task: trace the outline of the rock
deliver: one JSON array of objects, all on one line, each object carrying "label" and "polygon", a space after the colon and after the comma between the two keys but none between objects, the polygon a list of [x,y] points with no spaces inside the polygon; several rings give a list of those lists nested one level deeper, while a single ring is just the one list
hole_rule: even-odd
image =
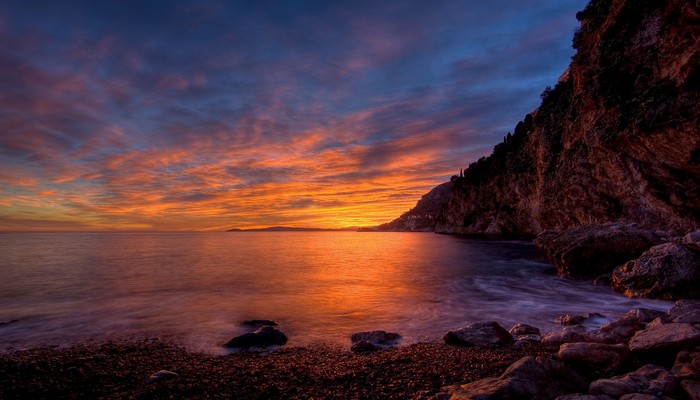
[{"label": "rock", "polygon": [[397,333],[382,331],[384,330],[378,330],[374,331],[359,332],[351,335],[351,342],[356,343],[362,341],[366,341],[376,345],[391,345],[395,344],[401,339],[401,335]]},{"label": "rock", "polygon": [[179,377],[179,374],[176,373],[171,371],[165,370],[160,370],[153,374],[147,378],[146,382],[150,384],[159,381],[173,379]]},{"label": "rock", "polygon": [[611,275],[607,273],[594,278],[592,283],[597,286],[604,286],[608,287],[611,286],[612,282]]},{"label": "rock", "polygon": [[561,325],[577,325],[581,324],[585,321],[596,318],[606,318],[602,314],[596,313],[585,313],[587,314],[571,315],[563,315],[556,318],[555,322]]},{"label": "rock", "polygon": [[674,319],[678,317],[691,311],[700,310],[700,299],[683,299],[675,302],[671,309],[670,309],[668,313],[670,318]]},{"label": "rock", "polygon": [[665,243],[651,248],[636,259],[629,261],[615,269],[612,274],[613,289],[629,297],[636,297],[657,298],[669,300],[700,297],[700,250],[691,249],[688,245],[676,243]]},{"label": "rock", "polygon": [[630,352],[626,345],[620,344],[586,343],[581,342],[579,343],[566,343],[562,344],[559,350],[558,355],[559,360],[569,363],[575,366],[583,367],[587,370],[593,369],[598,371],[611,372],[619,371],[630,358]]},{"label": "rock", "polygon": [[667,313],[662,311],[644,308],[633,308],[626,312],[623,316],[623,318],[628,319],[635,319],[647,323],[659,317],[663,317],[667,315]]},{"label": "rock", "polygon": [[253,320],[247,320],[242,322],[241,325],[245,326],[258,328],[266,326],[278,326],[278,325],[275,321],[271,320],[260,319],[257,319]]},{"label": "rock", "polygon": [[682,238],[681,243],[682,243],[700,251],[700,231],[695,231],[687,234]]},{"label": "rock", "polygon": [[693,310],[679,316],[673,319],[673,322],[682,323],[700,324],[700,310]]},{"label": "rock", "polygon": [[528,335],[540,335],[540,330],[536,327],[526,324],[515,324],[508,332],[514,337]]},{"label": "rock", "polygon": [[557,347],[563,343],[578,342],[586,342],[586,330],[580,326],[569,326],[557,331],[545,335],[542,339],[542,344],[549,347]]},{"label": "rock", "polygon": [[588,394],[596,394],[607,395],[615,398],[619,398],[624,395],[635,393],[656,395],[660,393],[672,393],[675,388],[675,380],[674,376],[662,367],[650,364],[648,364],[630,373],[608,379],[602,379],[592,382],[589,387]]},{"label": "rock", "polygon": [[700,382],[696,381],[688,380],[684,380],[680,382],[680,385],[687,395],[690,400],[700,400]]},{"label": "rock", "polygon": [[630,351],[641,353],[658,353],[676,351],[689,347],[697,346],[700,342],[700,330],[692,325],[684,323],[671,323],[651,327],[638,331],[630,340],[629,345]]},{"label": "rock", "polygon": [[447,332],[443,339],[446,344],[462,346],[472,346],[481,347],[500,346],[510,344],[514,342],[514,338],[501,326],[497,322],[491,321],[489,322],[480,322],[460,329]]},{"label": "rock", "polygon": [[571,394],[557,397],[555,400],[614,400],[614,399],[608,396],[604,395],[594,395],[580,394],[576,393],[578,394]]},{"label": "rock", "polygon": [[661,400],[659,397],[652,395],[636,393],[631,393],[633,394],[627,394],[621,397],[620,396],[620,400]]},{"label": "rock", "polygon": [[521,345],[525,343],[540,343],[542,339],[543,338],[539,335],[533,334],[529,335],[518,335],[516,338],[515,336],[516,342],[521,342]]},{"label": "rock", "polygon": [[361,341],[356,342],[351,345],[351,350],[352,352],[361,353],[368,353],[379,349],[380,347],[376,346],[376,345],[368,341],[364,340],[359,340]]},{"label": "rock", "polygon": [[398,333],[388,332],[381,330],[376,331],[369,331],[356,333],[351,336],[351,351],[356,352],[365,353],[395,345],[402,337]]},{"label": "rock", "polygon": [[558,269],[559,274],[567,276],[594,277],[610,272],[621,264],[638,257],[645,251],[654,246],[662,243],[662,239],[652,232],[641,229],[634,225],[610,223],[599,225],[586,225],[559,232],[543,232],[536,238],[536,243]]},{"label": "rock", "polygon": [[448,387],[445,394],[451,398],[459,399],[551,399],[569,393],[581,391],[585,386],[583,379],[573,370],[564,364],[550,358],[539,356],[535,357],[525,357],[515,362],[499,378],[488,378],[476,381],[463,385]]},{"label": "rock", "polygon": [[687,351],[682,351],[677,354],[676,359],[672,368],[671,371],[674,375],[680,379],[700,380],[700,352],[694,351],[693,352]]},{"label": "rock", "polygon": [[225,344],[224,347],[233,348],[269,347],[275,345],[284,345],[288,339],[286,335],[279,330],[273,327],[265,326],[252,333],[248,333],[235,337]]},{"label": "rock", "polygon": [[609,332],[624,338],[630,338],[638,331],[644,329],[646,325],[643,320],[625,315],[600,327],[600,332]]},{"label": "rock", "polygon": [[646,324],[646,328],[649,328],[665,324],[672,322],[668,316],[662,316],[656,318],[650,322]]}]

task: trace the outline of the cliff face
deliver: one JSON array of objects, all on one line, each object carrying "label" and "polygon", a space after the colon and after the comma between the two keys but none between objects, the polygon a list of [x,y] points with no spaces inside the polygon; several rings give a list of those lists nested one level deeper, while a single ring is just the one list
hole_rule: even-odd
[{"label": "cliff face", "polygon": [[449,198],[455,183],[451,181],[439,185],[423,196],[418,202],[414,208],[392,221],[378,226],[376,230],[387,231],[434,231],[438,218]]},{"label": "cliff face", "polygon": [[648,2],[633,0],[593,0],[577,17],[582,23],[574,38],[574,47],[578,50],[569,68],[555,87],[544,92],[541,106],[517,125],[514,132],[494,148],[492,155],[468,166],[464,178],[457,179],[446,206],[438,219],[435,231],[448,233],[510,235],[534,235],[544,230],[557,230],[612,221],[637,223],[642,228],[682,232],[699,229],[700,222],[700,2],[679,0]]}]

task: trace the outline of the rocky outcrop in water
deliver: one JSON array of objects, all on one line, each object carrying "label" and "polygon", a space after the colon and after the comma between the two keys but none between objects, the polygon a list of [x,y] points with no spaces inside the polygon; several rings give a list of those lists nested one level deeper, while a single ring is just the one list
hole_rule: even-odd
[{"label": "rocky outcrop in water", "polygon": [[535,235],[541,232],[609,222],[636,223],[642,229],[684,233],[700,228],[700,43],[700,3],[689,1],[646,2],[631,0],[594,0],[578,15],[581,25],[572,42],[577,51],[569,68],[554,88],[544,91],[541,106],[522,120],[494,150],[492,154],[470,165],[462,178],[456,180],[450,197],[436,224],[436,232],[464,234]]}]

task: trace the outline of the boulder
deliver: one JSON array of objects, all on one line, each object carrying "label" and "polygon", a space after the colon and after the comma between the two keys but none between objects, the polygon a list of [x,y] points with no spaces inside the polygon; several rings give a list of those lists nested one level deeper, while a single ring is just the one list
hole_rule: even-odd
[{"label": "boulder", "polygon": [[696,381],[688,380],[684,380],[680,382],[680,385],[690,400],[700,400],[700,382]]},{"label": "boulder", "polygon": [[630,357],[630,352],[626,345],[622,344],[587,343],[583,342],[577,343],[566,343],[562,344],[559,350],[558,355],[559,360],[569,363],[574,366],[583,367],[586,371],[594,370],[608,372],[617,372],[626,364]]},{"label": "boulder", "polygon": [[245,326],[258,328],[266,326],[278,326],[277,322],[276,322],[272,320],[258,319],[254,319],[256,320],[247,320],[242,322],[241,325]]},{"label": "boulder", "polygon": [[633,393],[656,395],[660,393],[665,394],[671,394],[675,389],[675,377],[662,367],[655,365],[649,364],[642,367],[637,370],[624,375],[606,379],[597,380],[591,383],[589,387],[588,393],[595,395],[607,395],[615,398],[619,398],[627,394],[635,394]]},{"label": "boulder", "polygon": [[676,351],[695,346],[700,345],[700,330],[692,325],[685,323],[670,323],[649,327],[639,331],[630,339],[629,346],[630,350],[637,353],[660,353]]},{"label": "boulder", "polygon": [[695,231],[687,234],[681,239],[681,243],[682,243],[698,250],[700,250],[700,231]]},{"label": "boulder", "polygon": [[557,397],[555,400],[615,400],[609,396],[603,395],[592,395],[576,393],[577,394],[571,394]]},{"label": "boulder", "polygon": [[253,332],[234,337],[224,345],[224,347],[231,348],[236,348],[267,347],[277,345],[284,345],[288,339],[286,335],[276,328],[269,326],[264,326]]},{"label": "boulder", "polygon": [[538,236],[535,242],[557,268],[560,275],[593,278],[602,274],[608,273],[621,264],[638,257],[645,251],[654,246],[662,243],[663,239],[653,232],[643,230],[632,224],[606,223],[608,224],[582,226],[559,232],[545,231]]},{"label": "boulder", "polygon": [[627,394],[620,397],[620,400],[661,400],[660,398],[654,395],[645,394],[637,393],[633,393],[631,394]]},{"label": "boulder", "polygon": [[668,313],[670,318],[674,319],[678,317],[691,311],[700,310],[700,299],[683,299],[675,302],[671,308]]},{"label": "boulder", "polygon": [[483,379],[466,384],[448,387],[436,398],[476,399],[552,399],[568,393],[579,392],[585,387],[585,382],[574,370],[562,363],[547,357],[539,356],[535,357],[525,357],[512,364],[500,377]]},{"label": "boulder", "polygon": [[682,351],[677,354],[676,359],[672,368],[671,371],[674,375],[680,379],[688,379],[700,381],[700,352],[696,351]]},{"label": "boulder", "polygon": [[496,322],[490,321],[476,323],[460,329],[447,332],[443,339],[446,344],[461,346],[473,346],[480,347],[501,346],[510,344],[514,342],[513,336]]},{"label": "boulder", "polygon": [[644,308],[633,308],[626,312],[623,316],[623,318],[628,319],[632,319],[639,320],[642,322],[647,323],[659,317],[663,317],[667,316],[667,313],[662,311]]},{"label": "boulder", "polygon": [[601,332],[609,332],[615,335],[617,335],[623,338],[630,338],[638,331],[644,329],[646,325],[644,321],[641,319],[625,315],[604,325],[600,329]]},{"label": "boulder", "polygon": [[375,331],[357,332],[351,336],[351,351],[356,352],[365,353],[395,345],[401,339],[401,335],[397,333],[382,331],[384,330],[377,330]]},{"label": "boulder", "polygon": [[562,329],[545,335],[542,339],[542,344],[548,347],[557,347],[563,343],[578,342],[586,342],[586,330],[580,326],[569,326]]},{"label": "boulder", "polygon": [[536,327],[526,324],[515,324],[508,332],[514,337],[529,335],[540,335],[540,330]]},{"label": "boulder", "polygon": [[629,297],[636,297],[657,298],[669,300],[700,297],[700,250],[696,250],[686,245],[677,243],[666,243],[652,247],[637,258],[617,267],[612,273],[613,289]]},{"label": "boulder", "polygon": [[673,322],[681,323],[700,324],[700,310],[693,310],[679,316],[673,319]]}]

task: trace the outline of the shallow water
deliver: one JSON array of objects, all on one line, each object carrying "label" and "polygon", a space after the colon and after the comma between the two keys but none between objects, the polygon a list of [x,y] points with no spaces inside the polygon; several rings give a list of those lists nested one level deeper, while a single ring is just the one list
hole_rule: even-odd
[{"label": "shallow water", "polygon": [[397,331],[405,337],[405,342],[440,340],[445,331],[481,320],[496,320],[507,328],[518,322],[530,323],[545,331],[554,329],[553,318],[565,313],[598,312],[612,319],[635,306],[666,310],[671,306],[666,302],[629,299],[584,281],[559,278],[531,242],[474,240],[426,233],[286,232],[226,232],[215,233],[0,233],[0,321],[19,321],[0,325],[0,350],[113,338],[157,336],[177,341],[193,350],[218,353],[223,342],[244,331],[238,324],[245,319],[272,319],[279,322],[283,331],[290,337],[289,345],[307,345],[322,342],[349,346],[349,336],[356,331],[379,329]]}]

